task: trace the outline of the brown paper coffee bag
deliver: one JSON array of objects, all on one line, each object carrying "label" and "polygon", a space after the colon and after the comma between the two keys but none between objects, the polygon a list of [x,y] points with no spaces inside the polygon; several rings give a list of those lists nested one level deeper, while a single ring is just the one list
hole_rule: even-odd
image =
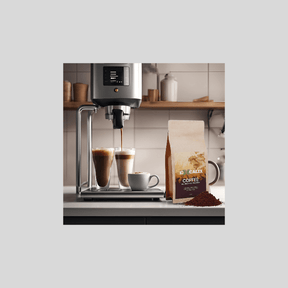
[{"label": "brown paper coffee bag", "polygon": [[207,151],[204,138],[204,121],[194,121],[172,120],[168,120],[168,132],[165,158],[166,188],[166,199],[172,199],[174,203],[183,203],[191,199],[204,191],[208,191],[208,162]]}]

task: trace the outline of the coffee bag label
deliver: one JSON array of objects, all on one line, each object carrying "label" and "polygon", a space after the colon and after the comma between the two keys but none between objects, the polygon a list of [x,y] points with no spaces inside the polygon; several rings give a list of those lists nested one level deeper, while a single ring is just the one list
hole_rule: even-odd
[{"label": "coffee bag label", "polygon": [[185,198],[194,197],[201,193],[201,192],[206,191],[206,160],[204,152],[198,152],[196,151],[192,153],[190,152],[175,152],[175,185],[176,197],[177,199],[181,198]]}]

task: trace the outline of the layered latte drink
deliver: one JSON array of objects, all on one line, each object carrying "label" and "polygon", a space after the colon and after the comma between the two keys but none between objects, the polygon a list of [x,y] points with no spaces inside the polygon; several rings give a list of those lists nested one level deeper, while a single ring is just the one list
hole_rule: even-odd
[{"label": "layered latte drink", "polygon": [[92,155],[95,169],[96,179],[96,187],[98,183],[98,189],[103,190],[108,190],[110,181],[110,177],[112,164],[114,156],[114,148],[94,148],[96,149],[92,149]]},{"label": "layered latte drink", "polygon": [[128,149],[122,148],[124,149],[118,148],[116,148],[115,153],[116,162],[117,166],[118,176],[120,189],[129,189],[128,174],[132,173],[135,154],[135,150],[134,148]]}]

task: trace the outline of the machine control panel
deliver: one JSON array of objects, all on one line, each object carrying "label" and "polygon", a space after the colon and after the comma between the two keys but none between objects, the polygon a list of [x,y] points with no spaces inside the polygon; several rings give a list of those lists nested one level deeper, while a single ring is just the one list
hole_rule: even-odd
[{"label": "machine control panel", "polygon": [[129,86],[129,81],[130,77],[129,72],[130,74],[129,67],[127,66],[104,66],[103,69],[103,85],[106,86],[116,86],[114,85],[121,86]]}]

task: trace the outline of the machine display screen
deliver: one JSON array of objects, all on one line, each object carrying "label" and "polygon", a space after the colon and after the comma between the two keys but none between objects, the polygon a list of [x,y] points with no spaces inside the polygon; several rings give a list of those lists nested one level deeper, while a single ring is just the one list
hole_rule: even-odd
[{"label": "machine display screen", "polygon": [[128,86],[129,84],[129,67],[125,66],[114,66],[116,67],[108,66],[104,66],[103,69],[103,85],[110,86]]}]

